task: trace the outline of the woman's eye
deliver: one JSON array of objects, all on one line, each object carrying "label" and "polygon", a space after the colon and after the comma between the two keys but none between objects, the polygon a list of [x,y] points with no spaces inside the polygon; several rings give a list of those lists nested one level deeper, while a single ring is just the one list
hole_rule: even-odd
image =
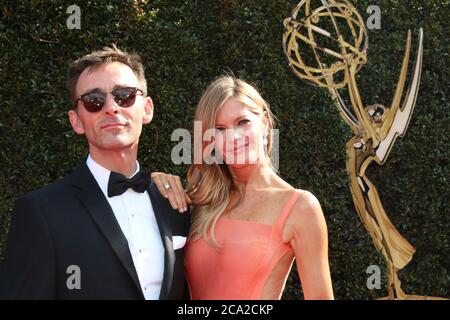
[{"label": "woman's eye", "polygon": [[225,128],[218,127],[217,126],[216,131],[221,132],[225,130]]},{"label": "woman's eye", "polygon": [[247,119],[244,119],[240,120],[238,124],[241,125],[243,125],[249,122],[251,122]]}]

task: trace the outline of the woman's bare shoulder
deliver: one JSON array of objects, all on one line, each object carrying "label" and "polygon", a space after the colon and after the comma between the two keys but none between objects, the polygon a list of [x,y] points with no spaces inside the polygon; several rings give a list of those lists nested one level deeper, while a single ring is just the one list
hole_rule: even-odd
[{"label": "woman's bare shoulder", "polygon": [[326,233],[326,223],[320,203],[316,196],[309,190],[295,189],[300,193],[285,224],[284,233],[289,239],[303,235],[307,237],[311,237],[322,236],[325,231]]}]

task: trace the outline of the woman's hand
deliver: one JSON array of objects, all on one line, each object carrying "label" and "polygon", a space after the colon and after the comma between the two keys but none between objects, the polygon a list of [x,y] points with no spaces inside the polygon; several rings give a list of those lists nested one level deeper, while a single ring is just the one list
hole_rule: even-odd
[{"label": "woman's hand", "polygon": [[173,208],[178,210],[181,213],[186,212],[189,204],[193,203],[184,190],[179,176],[175,175],[168,174],[160,172],[152,172],[151,175],[152,180],[157,186],[159,191],[165,198],[169,200]]}]

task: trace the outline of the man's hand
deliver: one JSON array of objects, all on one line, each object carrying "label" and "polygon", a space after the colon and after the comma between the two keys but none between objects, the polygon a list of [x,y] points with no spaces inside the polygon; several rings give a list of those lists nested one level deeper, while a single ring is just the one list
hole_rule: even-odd
[{"label": "man's hand", "polygon": [[173,208],[178,210],[181,213],[186,212],[188,205],[192,203],[191,199],[189,197],[184,190],[179,176],[175,175],[168,174],[160,172],[152,172],[151,175],[152,181],[157,185],[158,189],[163,196],[169,200]]}]

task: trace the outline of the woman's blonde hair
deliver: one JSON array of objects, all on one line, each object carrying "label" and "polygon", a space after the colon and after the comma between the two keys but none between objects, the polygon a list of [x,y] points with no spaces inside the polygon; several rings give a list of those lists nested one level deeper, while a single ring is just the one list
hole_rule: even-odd
[{"label": "woman's blonde hair", "polygon": [[[214,246],[219,247],[214,234],[214,230],[216,223],[230,203],[232,193],[236,192],[239,200],[232,206],[237,206],[244,196],[235,183],[227,165],[218,163],[206,164],[202,155],[202,164],[192,164],[188,171],[188,186],[187,191],[193,202],[192,222],[190,238],[197,239],[202,237]],[[202,127],[202,135],[193,139],[202,139],[201,143],[193,145],[202,145],[202,151],[209,142],[203,142],[203,135],[206,130],[215,128],[216,117],[223,105],[232,97],[247,107],[254,113],[264,116],[268,127],[266,153],[268,164],[273,168],[271,161],[274,121],[274,117],[268,104],[253,86],[246,82],[229,75],[224,75],[215,80],[207,89],[202,96],[196,110],[195,121],[201,121]]]}]

